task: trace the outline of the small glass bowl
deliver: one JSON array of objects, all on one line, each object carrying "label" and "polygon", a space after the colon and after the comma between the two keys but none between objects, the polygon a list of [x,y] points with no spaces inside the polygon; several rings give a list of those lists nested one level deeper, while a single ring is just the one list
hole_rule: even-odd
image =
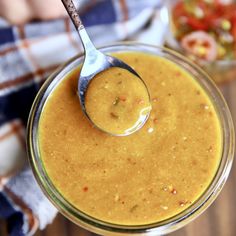
[{"label": "small glass bowl", "polygon": [[173,51],[165,48],[161,48],[143,44],[133,43],[121,43],[104,47],[100,49],[103,53],[122,52],[140,52],[160,56],[172,61],[190,73],[200,85],[208,95],[212,101],[218,114],[222,130],[223,144],[222,157],[216,174],[210,185],[201,196],[199,199],[188,208],[182,212],[168,219],[153,224],[132,226],[113,224],[96,219],[84,213],[77,209],[72,205],[59,193],[50,180],[43,165],[40,155],[38,143],[38,127],[41,114],[45,103],[48,97],[54,90],[61,81],[65,78],[68,73],[78,67],[83,61],[83,56],[80,55],[72,59],[60,68],[48,78],[37,95],[31,110],[28,122],[27,133],[27,147],[29,160],[35,176],[40,186],[46,195],[62,214],[78,225],[88,230],[98,234],[111,236],[116,235],[160,235],[169,233],[182,227],[201,214],[213,201],[217,196],[222,188],[229,174],[232,165],[234,150],[234,129],[230,113],[225,101],[216,86],[207,75],[197,66],[184,57]]},{"label": "small glass bowl", "polygon": [[236,79],[236,60],[216,60],[212,62],[207,62],[209,61],[202,60],[190,54],[184,49],[183,49],[178,41],[175,37],[173,31],[174,26],[173,25],[172,10],[176,3],[180,1],[181,0],[168,0],[166,3],[166,7],[168,8],[169,22],[169,27],[166,40],[166,45],[167,47],[179,52],[195,62],[196,63],[204,70],[210,75],[211,79],[213,79],[215,83],[220,84],[231,81],[235,79]]}]

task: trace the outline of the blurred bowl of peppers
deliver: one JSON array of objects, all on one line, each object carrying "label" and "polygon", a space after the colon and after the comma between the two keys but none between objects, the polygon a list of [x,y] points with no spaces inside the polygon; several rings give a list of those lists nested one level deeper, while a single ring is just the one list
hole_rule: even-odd
[{"label": "blurred bowl of peppers", "polygon": [[172,48],[181,52],[197,63],[208,72],[216,83],[220,83],[236,79],[236,1],[228,0],[181,0],[177,1],[171,0],[169,3],[170,31],[167,40],[167,45]]}]

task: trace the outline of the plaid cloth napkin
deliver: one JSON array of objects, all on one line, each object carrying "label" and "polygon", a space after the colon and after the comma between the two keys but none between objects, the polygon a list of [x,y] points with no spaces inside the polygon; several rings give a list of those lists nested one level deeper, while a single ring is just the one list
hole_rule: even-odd
[{"label": "plaid cloth napkin", "polygon": [[[57,212],[55,209],[42,193],[35,181],[27,162],[25,147],[25,129],[30,108],[34,98],[41,85],[50,73],[59,65],[82,51],[82,46],[73,26],[68,18],[63,18],[52,21],[31,23],[23,26],[11,26],[1,20],[0,23],[0,218],[6,219],[9,235],[32,235],[38,228],[43,229],[53,220]],[[84,24],[87,28],[91,38],[97,46],[117,41],[128,39],[159,45],[163,43],[164,37],[167,27],[167,13],[160,0],[101,0],[94,1],[84,0],[80,6],[80,11]]]}]

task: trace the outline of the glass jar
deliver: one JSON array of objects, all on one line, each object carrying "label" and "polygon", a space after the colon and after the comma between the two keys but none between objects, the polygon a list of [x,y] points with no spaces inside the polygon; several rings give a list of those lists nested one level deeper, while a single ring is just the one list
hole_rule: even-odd
[{"label": "glass jar", "polygon": [[70,72],[79,66],[83,61],[83,54],[72,59],[60,68],[47,79],[38,94],[33,104],[29,118],[27,130],[27,147],[30,163],[36,178],[40,186],[46,195],[62,214],[78,225],[90,231],[103,235],[159,235],[169,233],[185,225],[202,213],[214,200],[217,196],[222,188],[229,174],[232,165],[234,150],[234,129],[230,113],[224,99],[217,88],[208,76],[197,66],[184,57],[173,51],[165,48],[161,48],[143,44],[133,43],[121,43],[103,47],[100,50],[105,53],[122,52],[141,52],[159,56],[167,59],[175,63],[192,75],[195,79],[209,96],[218,114],[222,130],[223,144],[222,157],[216,174],[210,185],[198,200],[197,200],[185,210],[179,214],[163,221],[151,224],[134,226],[120,225],[109,223],[96,219],[85,214],[77,209],[66,200],[56,189],[48,177],[40,156],[38,141],[38,129],[40,117],[45,103],[48,97],[54,90],[57,86],[66,76]]}]

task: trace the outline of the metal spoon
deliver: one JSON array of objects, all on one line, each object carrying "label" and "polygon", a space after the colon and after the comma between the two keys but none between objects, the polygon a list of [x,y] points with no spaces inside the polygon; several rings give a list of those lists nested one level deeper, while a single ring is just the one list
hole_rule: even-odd
[{"label": "metal spoon", "polygon": [[[88,88],[89,82],[99,73],[112,67],[116,67],[121,68],[127,70],[141,80],[145,86],[149,97],[150,98],[148,90],[144,82],[135,70],[134,70],[128,65],[122,61],[116,58],[102,53],[96,49],[94,45],[91,41],[83,25],[76,8],[72,0],[61,0],[70,17],[80,37],[85,53],[85,57],[78,82],[78,93],[81,106],[84,113],[89,119],[97,128],[102,129],[96,126],[89,116],[86,111],[85,100],[85,95]],[[136,131],[141,128],[149,117],[149,112],[144,119],[142,117],[142,124],[138,123],[137,127],[132,127],[132,132],[128,132],[124,133],[124,136],[132,133]],[[123,135],[111,133],[114,135],[121,136]],[[106,129],[102,131],[107,132]]]}]

